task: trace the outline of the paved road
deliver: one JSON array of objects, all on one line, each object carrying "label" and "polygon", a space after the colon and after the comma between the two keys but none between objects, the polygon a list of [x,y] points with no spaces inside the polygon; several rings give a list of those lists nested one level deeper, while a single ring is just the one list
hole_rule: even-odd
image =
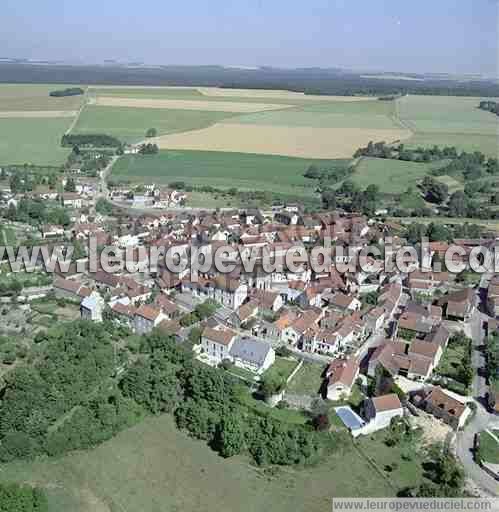
[{"label": "paved road", "polygon": [[[499,483],[484,471],[474,462],[472,449],[475,434],[489,428],[499,428],[499,418],[488,413],[484,405],[486,394],[488,390],[486,380],[481,372],[485,365],[485,359],[483,354],[478,348],[483,345],[485,334],[482,323],[488,318],[486,314],[480,311],[482,304],[480,303],[479,307],[466,329],[468,335],[472,336],[473,344],[472,363],[475,373],[472,386],[473,394],[477,410],[473,420],[466,426],[464,430],[458,433],[456,441],[456,452],[462,463],[467,474],[477,486],[492,496],[499,496]],[[486,284],[488,278],[484,277],[482,285]],[[477,293],[481,302],[480,289]]]}]

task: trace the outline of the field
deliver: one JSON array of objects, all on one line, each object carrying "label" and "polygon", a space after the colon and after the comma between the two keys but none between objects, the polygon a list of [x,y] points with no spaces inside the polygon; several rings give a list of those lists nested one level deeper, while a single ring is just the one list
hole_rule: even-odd
[{"label": "field", "polygon": [[[101,118],[112,113],[99,115],[93,110],[96,106],[111,108],[127,108],[141,110],[140,119],[150,118],[149,127],[154,127],[154,120],[158,119],[158,129],[161,136],[154,140],[162,149],[182,149],[280,155],[310,158],[350,158],[355,150],[371,140],[383,140],[391,142],[407,138],[412,134],[398,121],[393,102],[380,102],[374,98],[360,98],[312,96],[286,91],[233,90],[212,88],[132,87],[92,87],[89,91],[90,105],[86,107],[81,120],[75,127],[75,132],[94,131],[106,127]],[[178,113],[178,122],[172,118],[166,131],[161,130],[162,114],[147,113],[146,110],[156,111],[192,111],[192,116],[186,124]],[[133,139],[128,133],[131,124],[125,118],[112,127],[128,141]],[[213,115],[208,123],[203,118],[204,112],[226,114],[218,118]],[[195,121],[197,115],[200,122]]]},{"label": "field", "polygon": [[362,158],[356,167],[355,171],[351,178],[355,182],[361,187],[364,188],[371,184],[378,185],[383,193],[395,194],[404,192],[410,186],[416,188],[417,183],[428,174],[431,168],[430,164],[425,164],[395,160],[374,158]]},{"label": "field", "polygon": [[134,143],[144,140],[146,131],[150,128],[155,127],[160,135],[198,129],[207,127],[228,117],[233,114],[229,113],[210,111],[176,110],[140,108],[114,107],[109,107],[90,105],[84,109],[72,131],[74,133],[104,133],[115,136],[128,143]]},{"label": "field", "polygon": [[449,145],[454,145],[461,149],[469,150],[479,150],[492,156],[497,156],[498,149],[497,138],[499,124],[497,116],[477,109],[480,98],[461,97],[417,96],[411,95],[397,100],[397,114],[401,121],[414,132],[413,137],[408,140],[408,144],[416,146]]},{"label": "field", "polygon": [[32,84],[28,85],[20,84],[0,84],[0,111],[74,111],[79,109],[83,100],[83,96],[75,96],[58,98],[50,97],[48,92],[67,87],[59,85],[36,85]]},{"label": "field", "polygon": [[397,129],[387,130],[352,128],[319,128],[304,126],[272,126],[253,124],[243,124],[229,123],[218,124],[206,129],[185,133],[169,135],[154,139],[161,149],[183,149],[280,155],[308,158],[350,158],[355,150],[369,141],[381,139],[389,141],[402,140],[409,132]]},{"label": "field", "polygon": [[322,375],[324,371],[324,366],[319,364],[306,362],[303,365],[293,378],[286,388],[289,393],[296,394],[310,395],[317,397],[319,396],[319,392],[323,383],[323,379]]},{"label": "field", "polygon": [[111,96],[109,97],[98,97],[90,103],[103,106],[140,108],[163,109],[179,109],[199,111],[208,110],[208,111],[237,112],[244,113],[280,109],[288,107],[289,105],[240,102],[231,101],[215,102],[210,102],[203,99],[171,99],[116,97]]},{"label": "field", "polygon": [[308,166],[313,163],[320,167],[328,165],[332,160],[318,160],[264,155],[229,153],[209,151],[161,151],[158,155],[144,156],[126,155],[119,160],[113,168],[111,178],[146,182],[167,183],[180,180],[196,186],[208,185],[225,189],[235,187],[241,190],[264,190],[313,197],[316,185],[313,180],[305,179],[303,175]]},{"label": "field", "polygon": [[[362,456],[349,445],[319,466],[300,470],[285,467],[274,476],[252,466],[243,458],[223,460],[208,448],[204,442],[196,441],[177,431],[170,416],[162,416],[148,419],[136,427],[122,433],[112,440],[91,451],[74,453],[58,459],[43,459],[32,462],[19,462],[0,466],[0,480],[27,482],[45,487],[50,499],[51,512],[119,512],[154,511],[211,512],[215,510],[222,512],[253,512],[268,510],[275,512],[294,511],[320,512],[329,508],[331,496],[393,496],[395,492],[388,483],[388,479],[375,472]],[[380,443],[374,455],[383,459],[392,452]],[[401,463],[402,476],[397,476],[397,481],[406,482],[406,463]]]},{"label": "field", "polygon": [[72,119],[68,118],[18,118],[12,119],[0,118],[0,164],[22,164],[27,163],[52,165],[62,164],[71,150],[60,148],[60,141],[63,134],[70,127]]}]

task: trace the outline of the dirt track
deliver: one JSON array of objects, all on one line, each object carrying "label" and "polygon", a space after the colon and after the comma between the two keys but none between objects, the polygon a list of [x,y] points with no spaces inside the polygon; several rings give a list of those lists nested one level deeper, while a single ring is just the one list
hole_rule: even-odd
[{"label": "dirt track", "polygon": [[78,113],[75,111],[0,111],[0,118],[60,118],[75,117]]}]

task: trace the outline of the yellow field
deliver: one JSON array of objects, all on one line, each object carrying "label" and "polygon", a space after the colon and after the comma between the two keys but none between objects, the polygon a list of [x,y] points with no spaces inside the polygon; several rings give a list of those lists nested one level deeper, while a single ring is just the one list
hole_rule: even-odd
[{"label": "yellow field", "polygon": [[77,111],[0,111],[0,118],[55,118],[74,117],[77,115]]},{"label": "yellow field", "polygon": [[270,110],[274,110],[293,107],[293,105],[258,103],[230,102],[212,102],[200,100],[154,99],[140,98],[99,96],[88,103],[103,106],[142,108],[180,110],[211,111],[246,113],[250,113]]},{"label": "yellow field", "polygon": [[247,89],[240,89],[209,87],[196,87],[198,91],[207,96],[226,97],[268,98],[296,100],[329,101],[339,101],[343,102],[360,101],[371,101],[376,98],[370,97],[338,96],[310,95],[304,94],[306,93],[281,90]]},{"label": "yellow field", "polygon": [[413,135],[409,130],[397,129],[323,128],[300,126],[275,126],[243,124],[227,124],[219,123],[205,129],[157,137],[154,141],[162,149],[181,149],[234,152],[291,156],[306,158],[351,158],[353,153],[360,147],[365,145],[371,140],[375,141],[382,140],[389,142],[405,139]]}]

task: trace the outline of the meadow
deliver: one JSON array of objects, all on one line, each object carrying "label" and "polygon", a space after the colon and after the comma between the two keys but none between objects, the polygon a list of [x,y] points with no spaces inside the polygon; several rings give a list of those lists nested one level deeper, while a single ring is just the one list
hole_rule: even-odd
[{"label": "meadow", "polygon": [[18,84],[0,84],[0,111],[9,111],[13,112],[20,111],[74,111],[79,109],[83,100],[83,96],[59,97],[50,97],[48,92],[65,87],[60,85]]},{"label": "meadow", "polygon": [[156,155],[141,156],[137,155],[126,155],[119,159],[112,169],[111,180],[125,179],[137,182],[169,183],[175,181],[180,181],[197,186],[209,185],[214,187],[226,189],[235,187],[241,190],[261,190],[308,196],[314,196],[316,183],[312,180],[303,177],[305,170],[312,164],[325,168],[335,160],[307,159],[267,155],[205,151],[174,151],[161,151]]},{"label": "meadow", "polygon": [[146,132],[149,128],[156,128],[159,135],[162,135],[205,128],[234,114],[227,112],[221,112],[186,110],[115,107],[89,105],[84,109],[71,133],[103,133],[114,136],[127,143],[134,143],[144,140]]},{"label": "meadow", "polygon": [[390,194],[399,194],[406,191],[408,187],[412,187],[416,189],[418,182],[428,175],[433,168],[434,164],[419,163],[396,160],[364,157],[359,161],[351,178],[356,183],[362,188],[364,188],[371,184],[378,185],[383,193]]},{"label": "meadow", "polygon": [[493,156],[497,156],[498,148],[497,140],[499,121],[497,117],[479,109],[478,105],[481,98],[465,97],[419,96],[409,95],[397,100],[396,105],[398,118],[413,131],[414,135],[406,142],[412,146],[450,145],[469,151],[477,150]]},{"label": "meadow", "polygon": [[[39,485],[45,488],[48,495],[51,512],[134,512],[138,511],[227,512],[255,512],[263,510],[317,512],[329,509],[331,496],[392,496],[396,493],[390,483],[391,476],[375,472],[363,456],[348,443],[318,466],[299,469],[289,467],[267,471],[254,467],[243,457],[222,459],[203,442],[192,439],[177,430],[171,416],[164,415],[147,419],[139,425],[120,434],[113,439],[90,451],[73,453],[58,459],[41,459],[31,462],[16,462],[0,466],[0,480],[22,482]],[[381,464],[393,454],[394,459],[399,455],[397,449],[390,450],[380,442],[375,454]],[[405,470],[396,482],[405,484],[407,478]]]},{"label": "meadow", "polygon": [[41,165],[58,165],[64,163],[70,151],[60,146],[61,137],[70,126],[72,118],[0,118],[0,164],[18,164],[31,163]]}]

